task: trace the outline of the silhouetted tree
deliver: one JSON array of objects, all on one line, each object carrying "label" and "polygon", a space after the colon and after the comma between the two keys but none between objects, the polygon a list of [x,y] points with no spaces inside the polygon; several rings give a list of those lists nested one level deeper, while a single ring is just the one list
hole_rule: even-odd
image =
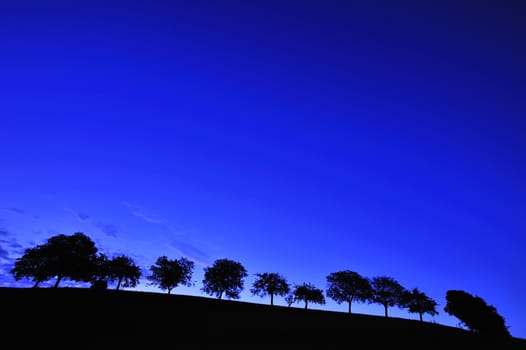
[{"label": "silhouetted tree", "polygon": [[118,290],[122,287],[129,287],[134,288],[139,282],[142,273],[139,267],[137,266],[132,258],[125,255],[121,254],[107,261],[108,275],[109,281],[113,282],[117,282],[116,288],[114,289]]},{"label": "silhouetted tree", "polygon": [[348,270],[336,272],[331,273],[326,277],[328,284],[326,292],[327,296],[333,299],[339,304],[346,301],[348,304],[348,312],[351,313],[351,306],[354,301],[364,302],[369,300],[372,295],[372,288],[369,279],[360,275],[356,272]]},{"label": "silhouetted tree", "polygon": [[11,272],[17,280],[23,277],[31,278],[35,283],[35,288],[40,283],[56,276],[56,281],[53,287],[57,288],[63,279],[68,279],[79,282],[87,282],[91,281],[97,252],[98,250],[93,241],[86,234],[77,232],[72,235],[59,234],[49,238],[46,243],[26,250],[21,258],[16,259],[14,266]]},{"label": "silhouetted tree", "polygon": [[161,256],[156,260],[155,264],[150,267],[151,275],[147,276],[148,281],[149,280],[153,282],[151,284],[156,285],[162,290],[166,290],[169,295],[172,289],[181,284],[182,285],[191,286],[191,279],[195,263],[192,261],[184,257],[177,259],[170,260],[165,256]]},{"label": "silhouetted tree", "polygon": [[96,289],[107,289],[108,285],[109,277],[109,261],[107,256],[102,253],[98,253],[95,259],[94,263],[91,284],[91,288]]},{"label": "silhouetted tree", "polygon": [[212,265],[205,268],[202,291],[210,295],[214,295],[221,300],[224,294],[227,298],[238,299],[240,293],[244,287],[244,279],[248,276],[246,269],[241,263],[228,259],[218,259]]},{"label": "silhouetted tree", "polygon": [[291,306],[295,301],[295,297],[293,292],[292,291],[288,291],[290,292],[285,296],[285,303],[286,301],[288,307],[292,307]]},{"label": "silhouetted tree", "polygon": [[372,296],[369,302],[380,304],[384,306],[385,317],[388,317],[388,308],[390,307],[403,305],[403,297],[406,290],[403,286],[399,284],[396,280],[390,277],[386,276],[378,276],[372,278],[371,282],[372,290]]},{"label": "silhouetted tree", "polygon": [[294,300],[295,302],[304,301],[304,308],[307,309],[309,302],[322,305],[326,303],[324,295],[322,290],[310,283],[303,283],[299,285],[295,285],[293,290]]},{"label": "silhouetted tree", "polygon": [[274,295],[284,296],[290,291],[290,287],[287,281],[284,277],[277,273],[257,273],[256,275],[257,277],[253,284],[251,291],[252,295],[258,295],[261,297],[270,296],[270,305],[274,305]]},{"label": "silhouetted tree", "polygon": [[29,279],[34,283],[32,288],[37,288],[40,283],[48,280],[54,277],[54,276],[49,270],[46,265],[47,260],[44,254],[44,249],[40,246],[26,249],[23,255],[15,260],[14,267],[9,271],[14,277],[16,281],[25,278]]},{"label": "silhouetted tree", "polygon": [[497,337],[509,337],[511,336],[502,316],[498,314],[495,307],[487,304],[482,298],[470,294],[461,290],[448,290],[446,293],[446,305],[444,311],[453,316],[457,317],[468,329],[485,335]]},{"label": "silhouetted tree", "polygon": [[402,307],[407,308],[409,313],[418,313],[420,321],[423,321],[423,314],[430,314],[431,316],[438,315],[436,308],[438,304],[424,293],[418,290],[418,288],[414,288],[410,291],[406,290],[403,295],[402,302]]}]

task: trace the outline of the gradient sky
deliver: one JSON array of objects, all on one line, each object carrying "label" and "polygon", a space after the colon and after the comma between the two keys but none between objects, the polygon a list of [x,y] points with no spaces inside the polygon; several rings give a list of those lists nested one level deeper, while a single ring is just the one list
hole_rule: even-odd
[{"label": "gradient sky", "polygon": [[[526,5],[521,1],[148,1],[30,2],[4,1],[0,6],[0,286],[27,286],[23,281],[15,282],[8,271],[23,251],[59,233],[85,232],[104,253],[130,255],[146,273],[159,255],[195,260],[194,287],[177,287],[172,293],[206,296],[201,290],[204,267],[221,257],[242,262],[249,274],[240,300],[268,304],[269,300],[248,293],[256,272],[280,272],[291,284],[309,282],[324,290],[328,273],[349,269],[368,277],[390,275],[408,289],[417,287],[437,302],[440,315],[423,319],[455,327],[459,320],[443,312],[446,290],[459,289],[481,297],[504,317],[513,336],[526,338],[526,220]],[[382,305],[353,303],[353,312],[383,316]],[[327,298],[327,304],[308,307],[346,312],[348,308]],[[390,307],[390,316],[418,319],[418,315]],[[136,290],[158,290],[142,279]],[[286,305],[279,296],[275,304]]]}]

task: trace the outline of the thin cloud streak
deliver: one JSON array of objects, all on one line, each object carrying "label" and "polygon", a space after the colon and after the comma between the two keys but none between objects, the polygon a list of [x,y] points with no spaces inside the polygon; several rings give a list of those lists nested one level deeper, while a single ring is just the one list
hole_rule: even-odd
[{"label": "thin cloud streak", "polygon": [[25,213],[26,212],[22,209],[14,207],[10,207],[12,208],[7,208],[7,212],[8,210],[9,212],[21,215],[24,215]]},{"label": "thin cloud streak", "polygon": [[75,210],[68,208],[64,208],[64,211],[70,214],[80,223],[84,223],[90,219],[90,216],[84,213],[75,211]]},{"label": "thin cloud streak", "polygon": [[118,234],[119,229],[116,225],[110,224],[98,223],[94,225],[101,230],[105,235],[112,237],[117,237],[117,232]]},{"label": "thin cloud streak", "polygon": [[164,220],[160,218],[154,216],[148,215],[138,211],[133,211],[132,213],[133,215],[142,219],[145,221],[152,223],[159,224],[163,224],[164,222]]}]

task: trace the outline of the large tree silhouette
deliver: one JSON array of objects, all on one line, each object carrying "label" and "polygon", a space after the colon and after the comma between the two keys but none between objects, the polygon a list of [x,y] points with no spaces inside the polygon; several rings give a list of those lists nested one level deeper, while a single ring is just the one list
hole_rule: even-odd
[{"label": "large tree silhouette", "polygon": [[385,317],[388,317],[388,308],[395,306],[403,306],[403,297],[406,290],[402,285],[397,282],[394,278],[386,276],[378,276],[371,279],[372,292],[372,296],[370,302],[376,303],[380,304],[384,306],[384,311]]},{"label": "large tree silhouette", "polygon": [[351,313],[351,306],[354,301],[364,302],[370,300],[372,293],[372,288],[369,279],[360,275],[359,273],[349,270],[340,271],[331,273],[326,277],[328,284],[326,292],[327,296],[333,299],[339,304],[346,301],[348,304],[348,313]]},{"label": "large tree silhouette", "polygon": [[310,283],[304,283],[297,285],[295,285],[293,290],[294,300],[295,302],[304,301],[304,308],[307,309],[309,303],[321,304],[322,305],[326,303],[326,301],[322,290],[318,288],[314,285]]},{"label": "large tree silhouette", "polygon": [[468,329],[485,335],[501,337],[509,337],[510,335],[508,328],[505,324],[504,318],[498,314],[495,307],[487,304],[481,297],[475,296],[461,290],[448,290],[446,293],[446,305],[444,311],[453,316],[457,317]]},{"label": "large tree silhouette", "polygon": [[251,290],[252,295],[258,295],[261,297],[270,296],[270,305],[274,305],[274,295],[285,296],[290,290],[290,286],[287,281],[283,276],[278,273],[256,273],[256,279],[253,283]]},{"label": "large tree silhouette", "polygon": [[71,235],[58,234],[49,238],[46,243],[25,250],[23,255],[15,260],[14,266],[10,271],[16,280],[23,278],[30,278],[34,283],[35,288],[40,283],[56,277],[54,287],[57,288],[62,280],[67,279],[79,282],[90,282],[93,278],[94,268],[98,250],[93,241],[88,236],[81,232],[77,232]]},{"label": "large tree silhouette", "polygon": [[420,321],[423,321],[423,314],[430,314],[431,316],[438,315],[436,308],[438,304],[432,299],[418,289],[418,288],[414,288],[410,291],[404,291],[402,305],[405,308],[407,308],[409,313],[415,313],[419,314]]},{"label": "large tree silhouette", "polygon": [[202,291],[210,295],[214,295],[221,300],[224,294],[227,298],[238,299],[240,293],[244,288],[244,280],[248,274],[244,266],[240,263],[229,259],[223,258],[215,261],[212,265],[205,268]]},{"label": "large tree silhouette", "polygon": [[184,257],[177,259],[170,260],[165,256],[161,256],[156,260],[155,264],[150,267],[151,275],[147,276],[147,279],[152,282],[151,285],[157,285],[162,290],[166,290],[169,295],[174,287],[175,288],[179,285],[191,286],[191,279],[195,263],[192,261]]},{"label": "large tree silhouette", "polygon": [[18,281],[24,278],[34,281],[33,288],[37,288],[39,284],[54,277],[54,275],[49,270],[46,265],[47,260],[44,254],[44,249],[38,245],[37,247],[25,249],[24,254],[15,260],[14,266],[10,271],[16,281]]}]

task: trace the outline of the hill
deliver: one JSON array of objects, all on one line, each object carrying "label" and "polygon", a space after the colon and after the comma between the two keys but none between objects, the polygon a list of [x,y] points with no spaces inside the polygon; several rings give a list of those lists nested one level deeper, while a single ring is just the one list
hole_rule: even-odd
[{"label": "hill", "polygon": [[323,344],[323,348],[341,347],[345,348],[360,347],[365,343],[368,347],[387,346],[420,349],[430,347],[437,348],[475,348],[481,346],[497,349],[526,349],[526,340],[515,338],[504,340],[489,339],[468,331],[448,326],[406,319],[328,311],[311,310],[295,307],[272,306],[245,302],[161,293],[114,290],[99,291],[81,288],[0,288],[0,299],[2,303],[4,343],[20,342],[44,345],[54,345],[74,341],[81,345],[122,345],[154,344],[174,346],[184,344],[199,348],[200,345],[237,344],[247,348],[259,345],[306,345]]}]

